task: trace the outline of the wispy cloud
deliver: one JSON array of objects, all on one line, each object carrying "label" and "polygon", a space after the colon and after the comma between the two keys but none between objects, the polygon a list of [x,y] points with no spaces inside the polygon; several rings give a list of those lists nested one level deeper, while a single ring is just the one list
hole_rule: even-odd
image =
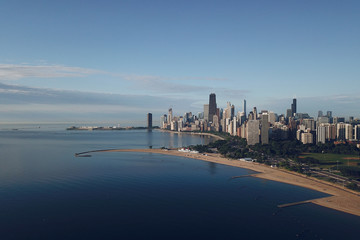
[{"label": "wispy cloud", "polygon": [[178,77],[167,77],[163,76],[145,75],[139,75],[129,74],[127,75],[117,75],[121,77],[122,77],[126,80],[131,81],[142,83],[143,82],[154,81],[152,80],[161,81],[183,81],[190,80],[203,81],[207,81],[220,82],[229,80],[227,78],[207,77],[194,77],[190,76]]},{"label": "wispy cloud", "polygon": [[181,93],[181,94],[199,92],[208,92],[210,88],[206,86],[220,84],[227,80],[226,78],[208,77],[196,77],[186,76],[174,77],[168,76],[148,75],[126,74],[113,72],[109,72],[96,69],[57,65],[47,65],[45,64],[33,65],[26,63],[20,64],[0,64],[0,81],[19,80],[29,78],[61,78],[76,77],[83,78],[92,75],[107,75],[108,82],[116,82],[115,78],[118,82],[125,81],[130,88],[129,90],[134,93],[138,92],[142,94],[145,90],[149,93],[158,94]]},{"label": "wispy cloud", "polygon": [[219,82],[226,81],[226,78],[208,77],[193,77],[191,76],[175,77],[152,75],[147,75],[127,74],[103,71],[102,70],[87,68],[59,65],[48,65],[44,64],[40,65],[32,65],[28,63],[24,63],[20,64],[0,64],[0,80],[15,80],[32,77],[43,78],[73,77],[83,77],[94,74],[106,74],[139,84],[152,82],[181,81],[187,81],[191,80],[198,81],[206,81]]},{"label": "wispy cloud", "polygon": [[[34,107],[40,110],[40,105],[45,105],[52,106],[59,109],[59,105],[68,106],[83,106],[80,108],[95,111],[101,111],[107,109],[116,109],[120,112],[125,110],[134,112],[139,111],[156,111],[160,112],[165,111],[171,105],[178,105],[182,107],[182,110],[188,108],[190,111],[189,107],[192,101],[185,99],[179,104],[177,99],[161,96],[121,94],[115,94],[95,92],[60,90],[44,88],[37,88],[0,83],[0,101],[3,105],[2,110],[10,111],[16,107],[16,109],[30,109]],[[5,104],[9,107],[4,108]],[[75,108],[67,108],[71,110]]]},{"label": "wispy cloud", "polygon": [[[232,87],[226,88],[229,79],[213,77],[169,76],[127,74],[103,71],[95,69],[56,65],[49,65],[42,63],[35,65],[25,64],[0,64],[0,99],[2,107],[0,112],[10,114],[17,112],[52,113],[56,112],[70,114],[105,112],[113,114],[142,112],[165,113],[168,107],[172,106],[178,114],[182,114],[186,111],[201,111],[204,103],[208,102],[208,94],[214,91],[217,95],[219,107],[225,106],[227,100],[236,103],[235,99],[243,98],[249,91],[238,89],[230,84]],[[43,87],[42,88],[8,84],[9,80],[17,80],[29,78],[82,78],[82,82],[93,75],[106,75],[101,82],[108,81],[107,86],[111,85],[120,90],[119,93],[93,92],[89,89],[85,90],[61,90]],[[93,82],[95,78],[89,78]]]},{"label": "wispy cloud", "polygon": [[203,96],[204,100],[208,98],[208,94],[212,92],[216,92],[227,97],[237,97],[237,98],[245,96],[249,91],[245,89],[237,89],[236,87],[228,88],[222,87],[229,80],[225,78],[197,77],[168,77],[148,75],[120,75],[123,79],[131,83],[133,89],[138,91],[145,90],[148,92],[159,94],[163,96],[169,96],[176,97],[180,98],[186,96],[191,98],[191,95],[196,96],[195,98],[199,101],[199,96]]},{"label": "wispy cloud", "polygon": [[106,73],[103,71],[92,69],[76,67],[72,67],[59,65],[38,65],[16,64],[0,64],[0,80],[16,80],[24,78],[30,78],[34,77],[41,78],[49,78],[72,77],[84,77],[93,74]]}]

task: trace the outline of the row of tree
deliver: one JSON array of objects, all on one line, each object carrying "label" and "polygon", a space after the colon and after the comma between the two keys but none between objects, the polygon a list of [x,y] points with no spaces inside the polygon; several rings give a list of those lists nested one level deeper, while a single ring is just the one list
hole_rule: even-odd
[{"label": "row of tree", "polygon": [[294,160],[298,163],[320,164],[319,160],[309,157],[302,158],[300,157],[304,152],[321,153],[346,154],[360,155],[359,149],[354,145],[346,143],[340,144],[329,143],[316,145],[304,144],[297,140],[270,140],[269,144],[261,145],[263,144],[257,144],[250,146],[247,145],[246,139],[237,137],[230,137],[228,135],[226,140],[219,140],[206,145],[200,145],[192,146],[192,148],[200,152],[210,152],[217,151],[225,157],[237,159],[242,158],[252,158],[256,159],[260,162],[266,162],[267,159],[276,157],[285,159],[289,158]]}]

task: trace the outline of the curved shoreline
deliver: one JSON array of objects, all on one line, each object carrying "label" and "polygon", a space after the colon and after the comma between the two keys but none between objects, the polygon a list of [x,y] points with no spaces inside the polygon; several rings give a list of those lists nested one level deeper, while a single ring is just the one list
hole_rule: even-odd
[{"label": "curved shoreline", "polygon": [[220,136],[210,133],[200,132],[196,132],[180,131],[181,132],[177,131],[173,131],[165,129],[159,129],[160,131],[172,133],[181,134],[189,134],[193,135],[208,136],[219,139],[220,140],[224,140],[224,138]]},{"label": "curved shoreline", "polygon": [[336,185],[321,180],[285,170],[282,169],[272,168],[263,164],[226,159],[218,154],[208,154],[204,155],[199,153],[192,153],[180,152],[175,149],[104,149],[102,150],[95,150],[75,154],[76,157],[80,157],[90,153],[105,152],[134,152],[151,153],[176,156],[201,160],[203,161],[212,162],[237,167],[249,169],[258,172],[255,174],[250,174],[254,177],[281,182],[311,189],[331,195],[332,196],[309,200],[309,202],[325,207],[352,214],[360,217],[360,194],[349,189],[343,189]]}]

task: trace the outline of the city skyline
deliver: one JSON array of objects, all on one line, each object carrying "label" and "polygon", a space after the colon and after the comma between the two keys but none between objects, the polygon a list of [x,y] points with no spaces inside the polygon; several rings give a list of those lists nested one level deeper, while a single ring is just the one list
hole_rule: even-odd
[{"label": "city skyline", "polygon": [[265,110],[258,111],[256,106],[246,116],[246,100],[244,99],[243,111],[235,113],[235,106],[228,102],[226,109],[217,108],[216,95],[214,92],[209,95],[209,104],[204,104],[204,111],[194,114],[191,112],[187,112],[179,116],[173,115],[173,109],[169,108],[169,115],[164,114],[160,118],[159,128],[177,132],[198,132],[225,133],[245,139],[248,146],[257,144],[268,145],[270,139],[275,140],[292,140],[296,139],[304,144],[325,143],[330,142],[358,144],[359,147],[360,137],[360,120],[350,116],[347,122],[344,117],[333,116],[331,111],[327,111],[326,115],[319,109],[317,118],[310,117],[308,113],[301,113],[297,112],[297,99],[293,98],[289,109],[286,110],[286,115],[283,114],[279,115],[271,111]]},{"label": "city skyline", "polygon": [[167,1],[125,1],[100,4],[96,1],[79,2],[70,1],[52,2],[4,1],[0,10],[0,25],[2,29],[0,65],[0,122],[131,122],[137,125],[145,125],[144,114],[152,111],[154,119],[158,119],[165,109],[172,107],[177,115],[186,112],[202,112],[204,104],[209,103],[208,95],[214,92],[217,96],[218,107],[225,108],[228,101],[237,107],[236,111],[242,111],[243,100],[247,99],[247,108],[265,109],[285,115],[291,99],[297,98],[296,111],[316,117],[319,110],[332,112],[334,116],[360,118],[358,107],[360,100],[358,93],[360,70],[356,63],[360,62],[359,45],[360,33],[358,29],[360,3],[356,1],[307,1],[303,2],[269,1],[244,2],[240,1],[208,1],[206,5],[196,1],[175,2]]}]

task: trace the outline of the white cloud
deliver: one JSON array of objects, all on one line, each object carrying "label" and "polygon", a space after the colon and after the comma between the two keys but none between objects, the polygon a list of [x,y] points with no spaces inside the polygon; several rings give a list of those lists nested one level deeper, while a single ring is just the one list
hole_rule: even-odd
[{"label": "white cloud", "polygon": [[[0,64],[0,81],[19,80],[29,78],[59,78],[78,77],[83,78],[92,75],[98,74],[110,76],[110,78],[107,78],[109,83],[115,79],[112,78],[128,82],[130,85],[129,91],[135,93],[137,92],[141,94],[148,93],[164,95],[178,93],[182,95],[189,93],[204,93],[205,95],[211,91],[211,85],[215,86],[227,80],[226,78],[204,77],[193,77],[189,76],[181,77],[173,77],[150,75],[125,74],[108,72],[95,69],[57,65],[47,65],[43,63],[36,65],[31,65],[27,63],[23,63],[21,64]],[[124,88],[124,84],[121,84],[122,88]]]},{"label": "white cloud", "polygon": [[34,77],[41,78],[49,78],[72,77],[83,77],[94,74],[106,73],[99,70],[84,68],[76,67],[71,67],[59,65],[38,65],[16,64],[0,64],[0,80],[16,80],[24,78],[30,78]]},{"label": "white cloud", "polygon": [[[42,112],[46,112],[50,114],[53,113],[72,114],[76,113],[77,114],[90,113],[94,114],[115,113],[125,113],[142,112],[146,113],[149,109],[145,107],[123,106],[121,105],[102,105],[90,104],[92,105],[86,104],[49,104],[43,103],[45,104],[25,104],[27,105],[19,104],[15,104],[11,105],[5,104],[0,104],[0,113],[12,113],[16,112],[27,113]],[[157,112],[161,111],[163,109],[159,109],[153,108],[152,111]]]},{"label": "white cloud", "polygon": [[[11,85],[0,83],[0,102],[3,106],[2,110],[10,111],[16,109],[24,109],[25,112],[28,109],[44,110],[42,106],[53,106],[53,109],[61,110],[58,106],[67,106],[63,109],[72,109],[71,112],[75,112],[74,108],[67,107],[69,106],[80,106],[79,109],[80,113],[84,109],[91,109],[94,111],[102,111],[108,109],[113,109],[119,112],[131,110],[132,112],[141,111],[166,111],[169,105],[175,105],[179,102],[178,99],[162,96],[137,95],[127,94],[113,94],[96,92],[59,90],[42,88],[34,88],[15,85]],[[192,101],[183,99],[179,105],[186,110]]]}]

